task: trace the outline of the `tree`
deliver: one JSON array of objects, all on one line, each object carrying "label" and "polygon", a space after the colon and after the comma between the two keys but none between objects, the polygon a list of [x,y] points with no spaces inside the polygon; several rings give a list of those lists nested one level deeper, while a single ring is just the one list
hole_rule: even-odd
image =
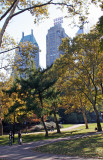
[{"label": "tree", "polygon": [[[16,83],[16,79],[15,79],[10,87],[5,89],[4,92],[5,94],[6,92],[6,96],[7,94],[9,98],[8,105],[9,106],[7,112],[5,114],[5,120],[9,120],[7,121],[13,124],[13,143],[15,140],[15,124],[16,122],[23,123],[30,121],[31,121],[31,118],[33,118],[33,114],[30,109],[28,111],[26,107],[26,102],[24,101],[27,97],[22,94],[24,93],[20,94],[19,93],[19,92],[21,88],[20,84],[18,83]],[[36,121],[40,121],[36,118],[35,117]]]},{"label": "tree", "polygon": [[48,14],[47,10],[48,6],[53,5],[59,5],[62,9],[66,7],[69,14],[69,17],[72,16],[78,15],[80,20],[83,21],[84,21],[85,17],[84,15],[87,14],[88,6],[92,3],[97,4],[97,2],[101,2],[102,4],[102,0],[89,0],[91,1],[83,0],[78,1],[72,0],[73,1],[68,0],[64,1],[66,0],[56,2],[53,0],[48,0],[44,1],[38,0],[40,1],[34,0],[27,0],[29,1],[23,0],[8,0],[6,1],[0,0],[0,7],[1,5],[0,13],[1,17],[0,18],[1,22],[5,17],[5,20],[2,28],[0,34],[0,47],[2,43],[2,38],[7,27],[10,21],[13,17],[26,11],[28,11],[34,16],[35,14],[35,21],[36,21],[41,18],[43,18],[43,14],[44,16],[48,16]]},{"label": "tree", "polygon": [[[100,48],[103,52],[103,17],[102,15],[99,19],[99,20],[97,24],[97,28],[99,32],[101,35],[101,37]],[[102,5],[103,5],[103,4],[102,3]]]},{"label": "tree", "polygon": [[27,76],[29,71],[30,71],[31,68],[36,68],[34,61],[35,56],[39,49],[40,48],[38,48],[33,44],[31,42],[25,41],[27,42],[20,43],[18,46],[19,50],[18,48],[15,54],[14,60],[14,64],[12,66],[12,70],[14,78],[15,76],[18,72],[18,76],[20,77],[24,77],[23,78]]},{"label": "tree", "polygon": [[[86,111],[91,109],[90,107],[90,103],[89,105],[88,101],[83,94],[78,92],[78,91],[75,90],[72,96],[69,92],[69,95],[65,93],[66,95],[62,97],[62,102],[63,106],[65,109],[66,114],[68,113],[75,112],[75,111],[79,113],[81,112],[83,115],[84,120],[86,129],[88,129],[88,124],[86,115]],[[69,102],[68,100],[69,98]]]},{"label": "tree", "polygon": [[65,74],[60,77],[57,83],[58,88],[60,91],[62,96],[61,97],[61,103],[62,101],[61,105],[63,109],[64,108],[65,109],[65,113],[67,114],[72,112],[76,112],[75,111],[79,113],[82,112],[86,128],[87,130],[88,128],[88,127],[86,115],[86,110],[90,110],[90,105],[91,105],[88,101],[86,97],[85,97],[83,93],[79,92],[79,90],[76,90],[75,86],[71,85],[71,81],[69,81],[69,77],[71,76],[73,71],[71,72],[67,70],[66,72],[65,70]]},{"label": "tree", "polygon": [[69,72],[68,83],[69,81],[71,87],[74,86],[76,91],[78,91],[84,95],[91,104],[95,112],[97,119],[97,127],[98,131],[101,131],[102,130],[100,122],[98,110],[98,106],[102,100],[101,82],[103,82],[103,78],[101,73],[100,76],[98,76],[101,71],[102,68],[101,67],[103,63],[103,54],[100,50],[100,35],[96,29],[95,29],[86,35],[82,35],[84,34],[79,35],[73,39],[72,43],[69,43],[69,40],[65,39],[60,48],[61,49],[66,53],[59,61],[64,60],[62,62],[66,68]]},{"label": "tree", "polygon": [[2,120],[4,120],[5,113],[6,115],[7,113],[11,103],[11,99],[9,97],[4,91],[4,90],[9,89],[9,88],[11,85],[13,81],[12,77],[9,77],[11,78],[7,80],[3,74],[0,74],[0,78],[3,80],[0,82],[0,135],[3,135],[3,129]]},{"label": "tree", "polygon": [[10,36],[9,34],[5,33],[3,37],[1,48],[0,53],[0,70],[1,72],[5,71],[3,72],[8,71],[11,69],[13,62],[13,52],[9,52],[11,51],[11,48],[15,48],[16,46],[15,40],[11,37]]},{"label": "tree", "polygon": [[[20,78],[22,79],[17,79],[14,84],[12,89],[8,91],[12,93],[14,92],[19,93],[19,97],[24,101],[27,108],[27,111],[32,111],[36,114],[38,118],[40,118],[42,122],[46,133],[45,136],[48,136],[48,131],[45,124],[45,120],[44,119],[46,114],[45,103],[45,95],[48,91],[51,86],[56,82],[56,77],[57,76],[53,77],[51,72],[47,70],[50,68],[42,70],[39,68],[38,70],[32,69],[31,70],[28,75],[26,79]],[[21,86],[20,88],[17,87],[19,83],[20,87]],[[18,108],[17,106],[16,108]]]},{"label": "tree", "polygon": [[47,103],[47,105],[48,103],[47,108],[49,108],[49,114],[53,114],[54,116],[55,124],[56,122],[57,133],[61,133],[60,130],[59,122],[58,121],[57,116],[59,109],[59,105],[61,101],[60,100],[60,92],[57,90],[56,85],[55,83],[55,87],[54,85],[48,92],[45,98],[46,98]]}]

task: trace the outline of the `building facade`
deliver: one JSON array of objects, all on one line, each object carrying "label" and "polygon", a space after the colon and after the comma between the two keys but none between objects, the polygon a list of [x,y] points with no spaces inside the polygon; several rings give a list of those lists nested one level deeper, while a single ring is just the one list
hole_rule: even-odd
[{"label": "building facade", "polygon": [[60,58],[60,55],[65,53],[61,52],[63,51],[59,51],[59,49],[58,49],[62,42],[62,38],[68,37],[66,33],[65,32],[65,31],[62,27],[61,23],[54,23],[54,26],[49,29],[46,37],[46,67],[50,66],[57,58]]}]

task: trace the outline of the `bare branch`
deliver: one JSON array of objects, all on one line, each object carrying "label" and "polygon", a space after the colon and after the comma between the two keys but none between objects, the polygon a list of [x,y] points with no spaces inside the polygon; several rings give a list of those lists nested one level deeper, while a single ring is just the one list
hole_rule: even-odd
[{"label": "bare branch", "polygon": [[12,67],[14,65],[9,65],[8,63],[8,65],[0,67],[0,70],[5,69],[6,70],[11,69],[7,67]]},{"label": "bare branch", "polygon": [[8,52],[17,48],[21,48],[19,46],[17,47],[15,47],[11,49],[9,49],[5,51],[0,52],[0,54],[2,54]]}]

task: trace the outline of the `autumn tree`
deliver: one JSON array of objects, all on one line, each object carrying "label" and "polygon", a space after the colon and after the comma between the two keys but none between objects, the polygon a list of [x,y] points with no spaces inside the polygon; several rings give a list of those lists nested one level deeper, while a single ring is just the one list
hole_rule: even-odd
[{"label": "autumn tree", "polygon": [[63,96],[61,97],[62,105],[65,110],[65,114],[71,113],[76,111],[78,113],[82,113],[84,120],[86,129],[88,129],[88,124],[86,115],[86,111],[90,111],[91,110],[91,106],[90,108],[91,104],[88,101],[86,97],[85,97],[83,93],[81,93],[77,90],[75,89],[75,85],[74,87],[70,85],[71,86],[67,85],[71,83],[68,83],[68,80],[64,80],[67,82],[64,82],[62,86],[63,88],[63,90],[62,89],[62,88],[59,89],[63,91],[63,92]]},{"label": "autumn tree", "polygon": [[29,1],[23,0],[8,0],[6,1],[0,0],[0,7],[1,5],[0,13],[1,17],[0,18],[1,21],[4,20],[4,23],[1,30],[0,35],[0,47],[2,43],[2,38],[7,27],[11,19],[19,14],[23,13],[23,12],[27,11],[31,13],[31,15],[33,15],[35,19],[35,21],[37,21],[41,18],[45,18],[43,17],[48,16],[48,8],[50,5],[59,6],[60,6],[60,9],[65,9],[66,7],[68,14],[69,12],[69,17],[77,15],[79,17],[80,21],[84,21],[85,17],[84,15],[87,14],[88,10],[88,7],[91,3],[96,4],[99,2],[101,2],[102,5],[102,0],[89,0],[91,1],[83,0],[85,1],[80,0],[74,1],[76,0],[66,0],[61,1],[47,0],[42,1],[40,0],[39,1],[35,0],[27,0]]},{"label": "autumn tree", "polygon": [[[0,83],[0,135],[3,135],[3,129],[2,120],[4,115],[5,109],[3,106],[3,100],[4,96],[2,90],[4,86],[4,82],[2,81]],[[1,80],[5,79],[3,77],[5,76],[2,74],[0,74],[0,79],[2,76],[3,79]]]},{"label": "autumn tree", "polygon": [[12,71],[14,78],[17,73],[18,73],[19,77],[26,78],[27,75],[31,68],[36,68],[34,60],[35,58],[35,56],[39,50],[39,48],[35,46],[35,45],[30,42],[26,41],[23,42],[22,42],[18,45],[18,49],[16,49],[16,52],[14,58],[14,62],[12,66]]},{"label": "autumn tree", "polygon": [[98,107],[103,99],[103,96],[101,87],[101,83],[103,80],[102,68],[103,60],[103,54],[100,50],[100,35],[96,29],[95,29],[90,32],[90,33],[83,35],[79,35],[72,40],[70,43],[70,39],[65,39],[62,44],[60,48],[61,49],[65,52],[65,55],[60,58],[62,59],[57,61],[60,63],[61,61],[61,66],[64,65],[66,70],[68,70],[70,74],[69,73],[68,79],[68,83],[70,83],[70,86],[75,88],[76,92],[79,91],[79,93],[81,92],[87,99],[91,104],[95,112],[97,119],[97,125],[98,131],[101,131],[102,130],[99,117]]},{"label": "autumn tree", "polygon": [[[61,70],[60,72],[58,71],[60,75],[59,76],[58,82],[57,83],[58,89],[61,93],[61,102],[60,106],[64,108],[65,110],[65,114],[67,114],[71,113],[75,111],[79,113],[81,112],[83,115],[84,120],[86,128],[87,130],[88,128],[88,126],[86,114],[86,110],[90,110],[90,105],[92,104],[88,104],[88,100],[86,98],[83,94],[84,93],[80,93],[79,90],[76,90],[75,86],[71,85],[71,82],[69,80],[69,76],[70,78],[73,73],[73,70],[71,71],[67,69],[68,70],[63,71],[63,75]],[[65,66],[63,70],[67,68]]]},{"label": "autumn tree", "polygon": [[10,88],[13,82],[13,78],[11,76],[9,79],[5,78],[5,75],[1,74],[0,75],[0,80],[1,78],[0,87],[0,135],[4,134],[3,133],[3,129],[2,120],[4,120],[5,113],[6,115],[8,113],[8,109],[9,109],[11,103],[12,103],[10,98],[9,97],[4,91],[4,90],[9,89],[9,86]]},{"label": "autumn tree", "polygon": [[100,34],[101,34],[101,38],[99,39],[101,39],[100,44],[100,49],[103,50],[103,17],[102,15],[99,19],[99,20],[97,24],[97,28]]},{"label": "autumn tree", "polygon": [[0,50],[0,72],[9,72],[12,66],[13,62],[13,61],[14,55],[13,57],[14,52],[11,51],[11,48],[14,49],[16,48],[16,44],[14,39],[9,34],[5,33],[3,36],[2,43]]}]

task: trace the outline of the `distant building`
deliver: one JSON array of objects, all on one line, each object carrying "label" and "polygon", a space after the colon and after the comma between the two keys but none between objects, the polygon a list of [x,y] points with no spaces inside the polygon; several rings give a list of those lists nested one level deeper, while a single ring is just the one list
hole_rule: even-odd
[{"label": "distant building", "polygon": [[[22,41],[22,43],[27,41],[32,43],[34,45],[39,48],[38,44],[33,34],[33,30],[31,30],[31,34],[29,35],[24,36],[24,32],[22,32],[22,37],[20,41],[21,43]],[[36,54],[34,61],[37,69],[39,66],[39,50]]]},{"label": "distant building", "polygon": [[82,24],[78,30],[78,33],[77,31],[76,36],[80,34],[84,34],[84,24]]},{"label": "distant building", "polygon": [[[60,58],[60,55],[65,53],[62,53],[64,52],[58,50],[58,48],[61,44],[62,42],[62,38],[68,37],[66,33],[65,32],[65,31],[62,27],[61,22],[62,24],[62,17],[60,20],[59,18],[55,20],[54,22],[54,26],[49,29],[46,37],[46,67],[51,65],[57,58]],[[59,22],[58,20],[59,19]]]},{"label": "distant building", "polygon": [[[33,53],[30,53],[31,56],[30,56],[35,65],[36,69],[38,69],[39,65],[39,47],[35,38],[33,34],[33,30],[31,30],[31,34],[29,35],[24,36],[24,32],[22,32],[22,37],[19,43],[19,45],[22,41],[22,43],[27,42],[31,42],[34,46],[38,48],[38,50],[36,54],[34,55],[36,56],[32,56]],[[19,76],[25,78],[26,77],[25,72],[25,68],[26,70],[27,66],[29,69],[30,63],[24,54],[24,57],[22,53],[20,48],[19,50],[18,48],[17,53],[15,57],[15,60],[14,60],[16,64],[17,65],[18,65],[21,72],[19,72]],[[19,56],[21,58],[21,62],[19,61],[18,60]],[[16,69],[14,69],[13,72],[15,74]],[[28,66],[26,65],[28,64]],[[33,57],[35,58],[32,58]]]}]

